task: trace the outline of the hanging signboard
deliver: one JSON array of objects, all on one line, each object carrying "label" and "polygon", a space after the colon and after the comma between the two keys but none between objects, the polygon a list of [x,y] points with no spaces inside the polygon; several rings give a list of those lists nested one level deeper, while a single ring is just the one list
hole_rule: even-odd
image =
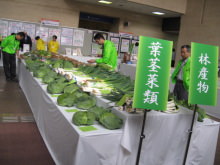
[{"label": "hanging signboard", "polygon": [[50,26],[60,26],[60,21],[59,20],[55,20],[47,19],[42,18],[41,21],[42,26],[43,25]]},{"label": "hanging signboard", "polygon": [[170,74],[170,68],[173,42],[154,38],[140,36],[138,60],[135,83],[134,100],[133,107],[136,108],[148,109],[165,111],[167,107],[168,94]]},{"label": "hanging signboard", "polygon": [[195,104],[210,105],[215,106],[217,103],[217,98],[218,76],[218,60],[219,48],[216,46],[201,44],[192,42],[191,47],[191,65],[190,76],[189,97],[189,103],[191,104]]}]

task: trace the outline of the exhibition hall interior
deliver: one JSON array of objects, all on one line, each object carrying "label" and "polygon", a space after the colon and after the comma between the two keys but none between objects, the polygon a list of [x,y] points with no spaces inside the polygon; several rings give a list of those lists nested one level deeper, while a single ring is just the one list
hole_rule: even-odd
[{"label": "exhibition hall interior", "polygon": [[0,0],[0,165],[7,165],[220,165],[220,70],[219,57],[220,35],[220,0],[36,0]]}]

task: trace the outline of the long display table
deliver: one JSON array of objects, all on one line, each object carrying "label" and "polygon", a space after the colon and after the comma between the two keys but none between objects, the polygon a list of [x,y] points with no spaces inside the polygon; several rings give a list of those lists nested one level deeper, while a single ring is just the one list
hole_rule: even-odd
[{"label": "long display table", "polygon": [[[31,73],[26,68],[24,62],[20,62],[19,65],[19,75],[20,85],[28,101],[34,115],[37,125],[45,143],[56,164],[63,165],[83,165],[87,164],[96,165],[134,165],[137,151],[142,118],[144,114],[129,114],[126,112],[120,111],[115,108],[112,111],[124,119],[124,128],[122,129],[110,131],[97,124],[93,125],[97,130],[86,132],[81,131],[79,128],[71,123],[73,112],[66,112],[67,108],[61,107],[56,104],[56,97],[53,97],[46,92],[46,85],[42,84],[40,80],[33,77]],[[160,112],[152,111],[148,113],[145,132],[146,132],[146,139],[144,140],[140,162],[140,165],[181,165],[182,162],[188,135],[187,131],[189,128],[192,115],[191,111],[182,108],[179,113],[173,114],[168,114]],[[209,120],[208,120],[203,123],[196,122],[195,129],[193,133],[188,160],[189,164],[192,162],[197,165],[213,165],[218,134],[219,123]],[[108,107],[110,103],[100,97],[96,97],[99,105]]]}]

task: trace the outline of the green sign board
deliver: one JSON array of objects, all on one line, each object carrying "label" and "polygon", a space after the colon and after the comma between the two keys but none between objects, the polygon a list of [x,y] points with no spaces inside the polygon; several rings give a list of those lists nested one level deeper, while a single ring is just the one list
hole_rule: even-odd
[{"label": "green sign board", "polygon": [[217,97],[218,75],[218,46],[206,45],[192,42],[191,47],[191,65],[190,76],[189,97],[189,103],[192,104],[213,105],[213,106],[217,104]]},{"label": "green sign board", "polygon": [[167,107],[168,93],[169,88],[170,70],[171,62],[172,48],[173,42],[169,41],[141,36],[139,43],[139,47],[138,62],[136,72],[135,87],[133,107],[136,108],[156,110],[160,110],[165,111]]}]

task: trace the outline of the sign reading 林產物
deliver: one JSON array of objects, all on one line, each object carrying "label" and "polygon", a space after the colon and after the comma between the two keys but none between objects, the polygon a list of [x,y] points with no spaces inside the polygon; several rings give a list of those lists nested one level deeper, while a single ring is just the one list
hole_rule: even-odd
[{"label": "sign reading \u6797\u7522\u7269", "polygon": [[212,105],[216,105],[217,101],[217,96],[218,74],[218,47],[216,46],[201,44],[192,42],[191,47],[191,65],[190,76],[189,97],[189,103],[192,104]]},{"label": "sign reading \u6797\u7522\u7269", "polygon": [[168,95],[169,86],[170,72],[171,59],[172,49],[173,42],[154,38],[145,37],[141,36],[139,41],[138,60],[137,68],[136,72],[135,87],[133,107],[136,108],[159,110],[165,111],[166,110]]}]

